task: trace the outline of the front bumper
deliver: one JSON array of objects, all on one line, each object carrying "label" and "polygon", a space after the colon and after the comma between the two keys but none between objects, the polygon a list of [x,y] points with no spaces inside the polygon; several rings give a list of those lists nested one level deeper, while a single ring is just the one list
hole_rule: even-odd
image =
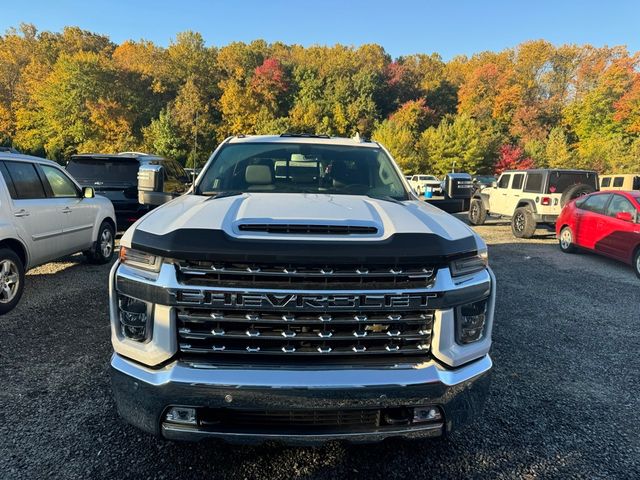
[{"label": "front bumper", "polygon": [[[198,440],[204,438],[219,438],[236,443],[258,443],[273,439],[289,444],[311,445],[331,440],[346,440],[354,442],[374,442],[390,437],[433,437],[443,435],[475,418],[481,413],[489,386],[492,361],[488,355],[458,368],[447,368],[432,360],[422,363],[348,368],[334,365],[312,368],[195,364],[176,361],[159,369],[150,369],[114,353],[111,362],[112,384],[118,411],[125,420],[151,434],[174,440]],[[356,431],[326,431],[321,433],[263,432],[250,429],[227,431],[181,425],[163,421],[167,408],[174,405],[216,409],[255,409],[266,410],[313,409],[350,409],[412,407],[431,405],[438,406],[444,414],[441,422],[422,424],[396,425]]]}]

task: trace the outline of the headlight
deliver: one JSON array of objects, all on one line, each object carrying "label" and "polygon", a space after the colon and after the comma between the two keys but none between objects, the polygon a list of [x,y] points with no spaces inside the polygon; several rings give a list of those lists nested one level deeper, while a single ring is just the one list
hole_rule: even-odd
[{"label": "headlight", "polygon": [[140,342],[145,342],[151,338],[152,328],[153,308],[152,304],[126,296],[120,295],[118,299],[118,314],[120,325],[120,330],[123,337]]},{"label": "headlight", "polygon": [[153,272],[159,272],[162,261],[162,257],[161,257],[137,250],[121,246],[119,258],[122,263],[137,268]]},{"label": "headlight", "polygon": [[457,307],[455,316],[456,326],[456,342],[459,344],[469,344],[481,340],[484,336],[487,315],[488,299],[483,300]]},{"label": "headlight", "polygon": [[488,266],[488,251],[485,249],[479,250],[476,255],[453,260],[450,264],[451,275],[455,277],[474,273],[484,269]]}]

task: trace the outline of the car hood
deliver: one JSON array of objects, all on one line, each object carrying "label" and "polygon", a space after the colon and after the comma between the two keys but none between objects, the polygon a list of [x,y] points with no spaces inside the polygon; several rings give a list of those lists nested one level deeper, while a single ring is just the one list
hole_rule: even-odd
[{"label": "car hood", "polygon": [[[365,196],[287,193],[244,193],[239,195],[218,198],[193,195],[184,195],[150,212],[132,226],[122,238],[121,245],[137,247],[162,243],[164,251],[170,249],[170,245],[184,249],[185,245],[178,244],[201,241],[194,239],[209,231],[214,231],[231,241],[242,240],[257,242],[279,242],[299,246],[307,242],[338,242],[344,245],[350,243],[373,246],[373,242],[388,242],[395,237],[404,236],[405,241],[413,238],[418,244],[413,248],[420,249],[420,238],[426,240],[437,238],[437,243],[455,242],[458,248],[468,251],[477,249],[476,235],[467,225],[448,214],[424,202],[417,200],[399,202],[377,199]],[[375,227],[376,233],[363,235],[288,233],[270,233],[243,230],[240,226],[257,224],[316,225]]]}]

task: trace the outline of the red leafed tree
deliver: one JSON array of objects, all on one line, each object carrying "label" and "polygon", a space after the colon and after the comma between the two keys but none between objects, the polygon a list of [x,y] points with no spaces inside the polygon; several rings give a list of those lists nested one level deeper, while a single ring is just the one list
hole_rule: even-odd
[{"label": "red leafed tree", "polygon": [[500,155],[495,167],[495,173],[498,175],[507,170],[521,170],[534,168],[534,160],[524,155],[523,149],[517,146],[511,145],[503,145],[500,149]]},{"label": "red leafed tree", "polygon": [[280,93],[287,91],[288,87],[288,83],[285,77],[285,73],[279,61],[274,58],[266,58],[260,66],[256,67],[252,81],[252,85],[253,89],[267,99],[274,101]]}]

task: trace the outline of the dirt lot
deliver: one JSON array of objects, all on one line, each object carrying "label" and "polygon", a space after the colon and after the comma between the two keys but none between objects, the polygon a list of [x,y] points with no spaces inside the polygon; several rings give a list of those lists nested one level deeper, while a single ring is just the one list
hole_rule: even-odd
[{"label": "dirt lot", "polygon": [[390,442],[368,446],[352,446],[334,443],[315,449],[274,446],[234,447],[219,443],[177,444],[154,439],[119,421],[111,397],[107,367],[111,351],[107,310],[107,268],[83,265],[81,255],[32,270],[22,303],[15,311],[0,320],[0,478],[329,478],[352,477],[375,478],[465,477],[486,478],[543,477],[640,478],[640,283],[629,267],[588,254],[566,256],[559,251],[552,236],[542,234],[523,243],[512,238],[508,225],[491,225],[477,228],[490,245],[491,262],[499,283],[493,354],[495,364],[492,391],[482,420],[445,440],[412,443]]}]

